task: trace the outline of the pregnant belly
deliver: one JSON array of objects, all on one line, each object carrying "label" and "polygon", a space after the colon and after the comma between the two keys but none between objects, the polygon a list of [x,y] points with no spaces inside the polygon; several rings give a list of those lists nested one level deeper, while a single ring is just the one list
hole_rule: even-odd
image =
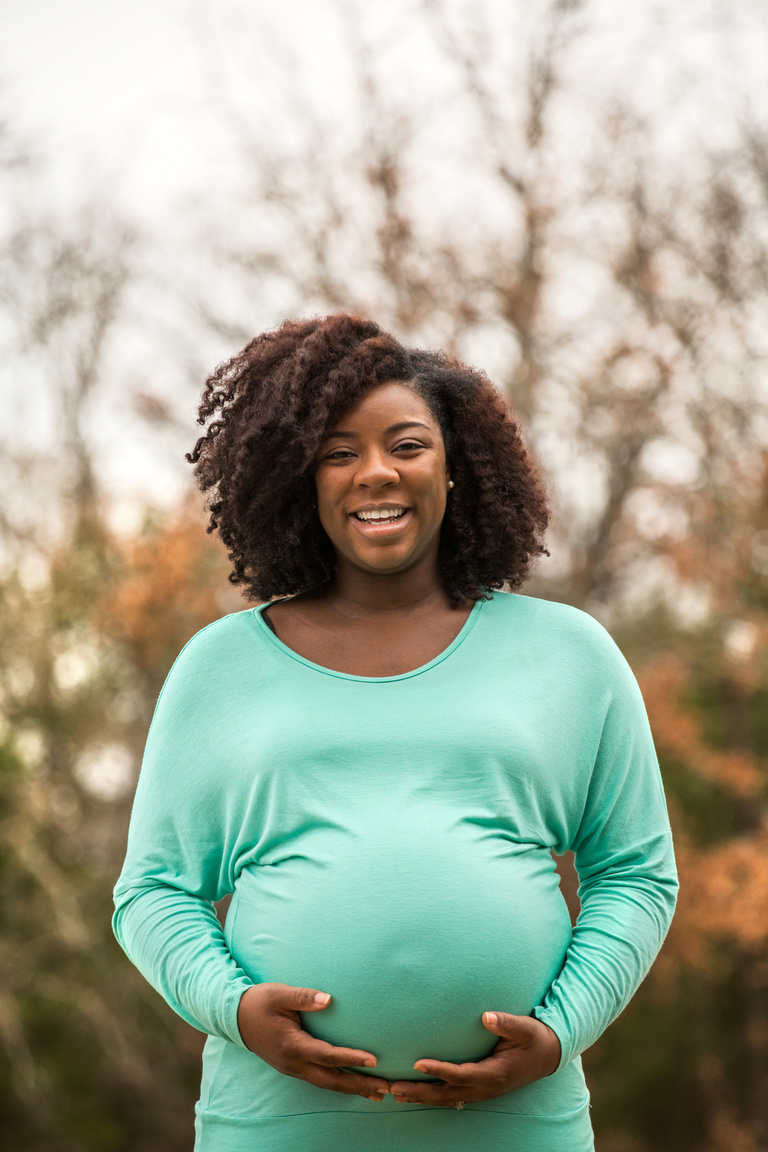
[{"label": "pregnant belly", "polygon": [[570,922],[549,851],[535,844],[466,843],[461,837],[427,837],[422,827],[413,846],[395,848],[390,837],[375,843],[368,836],[363,850],[298,852],[271,864],[244,869],[239,878],[227,921],[227,939],[233,956],[254,982],[275,981],[329,992],[333,998],[328,1008],[302,1017],[306,1031],[335,1045],[353,1046],[373,1053],[379,1061],[375,1073],[390,1079],[430,1079],[412,1068],[415,1060],[428,1057],[456,1062],[477,1060],[489,1055],[498,1040],[480,1023],[482,1011],[497,1010],[526,1015],[540,1002],[561,967],[570,938]]}]

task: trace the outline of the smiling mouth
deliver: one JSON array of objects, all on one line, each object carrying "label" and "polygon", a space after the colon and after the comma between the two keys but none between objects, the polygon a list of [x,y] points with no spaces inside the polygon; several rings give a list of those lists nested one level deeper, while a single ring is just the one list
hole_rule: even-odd
[{"label": "smiling mouth", "polygon": [[352,513],[353,517],[361,523],[392,523],[402,518],[409,509],[402,509],[395,514],[389,517],[377,517],[373,519],[365,516],[359,513]]},{"label": "smiling mouth", "polygon": [[361,520],[356,513],[352,513],[350,518],[354,523],[357,530],[367,537],[379,537],[399,533],[410,519],[412,510],[408,508],[396,516],[371,520]]}]

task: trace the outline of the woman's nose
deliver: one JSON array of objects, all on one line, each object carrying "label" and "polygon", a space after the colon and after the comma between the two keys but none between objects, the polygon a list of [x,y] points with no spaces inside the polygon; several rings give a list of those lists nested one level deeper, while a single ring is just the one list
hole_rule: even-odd
[{"label": "woman's nose", "polygon": [[397,470],[386,458],[381,452],[370,452],[362,459],[355,475],[355,483],[370,486],[399,480],[399,474]]}]

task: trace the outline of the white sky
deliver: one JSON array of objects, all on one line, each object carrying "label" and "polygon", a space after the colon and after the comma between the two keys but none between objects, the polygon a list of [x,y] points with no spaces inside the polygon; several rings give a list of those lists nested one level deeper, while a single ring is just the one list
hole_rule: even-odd
[{"label": "white sky", "polygon": [[[277,42],[294,41],[300,64],[300,80],[315,101],[330,110],[343,103],[338,14],[322,0],[166,0],[0,0],[0,75],[6,85],[5,105],[15,122],[48,140],[67,182],[93,181],[100,172],[119,172],[127,199],[149,211],[166,205],[178,194],[202,185],[210,173],[212,160],[221,160],[222,131],[208,104],[201,60],[208,59],[213,72],[223,63],[229,89],[253,117],[262,114],[268,127],[271,90],[281,69],[290,65],[275,52]],[[603,0],[592,8],[601,14],[583,63],[585,74],[608,87],[634,89],[645,102],[670,101],[683,83],[699,78],[697,129],[706,134],[723,126],[718,106],[731,108],[743,98],[757,108],[768,101],[768,7],[763,0],[679,0],[635,5],[623,0]],[[364,5],[367,23],[390,41],[401,27],[407,56],[408,2],[382,0]],[[410,82],[439,86],[434,63],[420,56]],[[490,8],[508,14],[512,0],[491,0]],[[653,50],[642,51],[645,38]]]},{"label": "white sky", "polygon": [[[332,120],[350,108],[338,13],[327,0],[155,0],[0,0],[0,77],[6,89],[1,107],[16,127],[37,137],[54,162],[62,198],[108,183],[132,211],[153,221],[167,217],[178,199],[238,179],[228,139],[210,101],[212,87],[223,84],[258,131],[283,133],[289,125],[279,119],[275,95],[287,75],[296,91],[304,89],[323,116]],[[589,36],[578,62],[580,87],[631,94],[669,128],[667,145],[673,149],[684,146],[690,133],[712,142],[729,137],[734,109],[748,107],[765,122],[768,111],[768,0],[649,0],[640,6],[625,0],[595,0],[596,31]],[[424,52],[408,15],[417,0],[361,0],[367,28],[376,30],[387,60],[392,60],[392,86],[413,99],[439,101],[444,77],[436,57]],[[515,0],[487,0],[487,6],[514,55],[516,27],[509,15]],[[189,467],[176,459],[175,445],[165,472],[181,485]],[[113,454],[110,464],[115,488],[122,468],[128,475],[136,466],[135,457],[120,460]],[[516,9],[521,23],[537,12],[536,4],[520,0]],[[294,43],[295,59],[285,58],[279,45]],[[115,426],[115,450],[124,439]],[[459,8],[472,0],[448,0]]]},{"label": "white sky", "polygon": [[130,4],[107,0],[5,0],[0,7],[0,69],[6,84],[6,106],[15,124],[40,134],[69,178],[79,182],[103,171],[118,171],[129,183],[129,195],[160,201],[199,178],[215,134],[203,107],[203,90],[190,36],[183,27],[186,4],[173,0],[130,0]]}]

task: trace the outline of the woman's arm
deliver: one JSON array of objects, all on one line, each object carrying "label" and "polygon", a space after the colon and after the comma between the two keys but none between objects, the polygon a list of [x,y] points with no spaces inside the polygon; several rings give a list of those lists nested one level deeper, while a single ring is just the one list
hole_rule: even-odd
[{"label": "woman's arm", "polygon": [[237,1025],[237,1010],[241,995],[253,983],[231,957],[212,903],[230,891],[230,845],[227,828],[228,802],[224,790],[227,773],[222,773],[221,717],[216,715],[218,669],[210,651],[210,629],[204,629],[189,642],[178,656],[161,690],[148,735],[131,818],[126,859],[115,889],[114,932],[132,962],[179,1015],[200,1030],[244,1046]]},{"label": "woman's arm", "polygon": [[[495,1012],[495,1022],[483,1015],[484,1026],[502,1039],[489,1058],[460,1066],[432,1059],[419,1061],[415,1067],[441,1080],[437,1083],[395,1081],[391,1090],[399,1101],[446,1107],[493,1099],[557,1072],[594,1042],[630,1000],[657,955],[672,918],[678,889],[668,817],[656,755],[642,696],[631,669],[608,633],[592,620],[588,630],[599,646],[593,654],[603,688],[596,687],[590,706],[603,709],[596,753],[591,755],[582,810],[573,817],[574,834],[562,841],[575,850],[582,908],[560,973],[530,1018]],[[489,1012],[504,1006],[488,1005]]]},{"label": "woman's arm", "polygon": [[139,970],[180,1016],[201,1031],[230,1041],[253,1052],[282,1073],[332,1091],[380,1100],[389,1083],[379,1077],[344,1071],[348,1067],[376,1067],[376,1058],[367,1051],[330,1045],[303,1030],[300,1013],[322,1011],[331,999],[325,991],[251,980],[230,954],[212,903],[233,890],[237,860],[252,851],[255,837],[251,773],[235,770],[246,752],[250,733],[236,735],[237,718],[226,711],[238,673],[229,645],[209,644],[221,632],[212,625],[195,636],[178,657],[162,689],[148,735],[130,825],[126,860],[115,890],[114,931],[122,947]]},{"label": "woman's arm", "polygon": [[116,894],[116,910],[113,920],[115,934],[124,951],[146,979],[181,1017],[197,1029],[245,1047],[237,1026],[238,1005],[243,992],[253,984],[230,956],[212,903],[208,899],[145,876],[144,887],[121,887]]},{"label": "woman's arm", "polygon": [[534,1016],[551,1027],[561,1042],[560,1069],[592,1044],[625,1007],[647,973],[661,947],[674,913],[678,886],[669,821],[653,739],[639,686],[623,655],[606,633],[604,651],[609,697],[584,809],[571,845],[580,881],[581,908],[563,967]]}]

